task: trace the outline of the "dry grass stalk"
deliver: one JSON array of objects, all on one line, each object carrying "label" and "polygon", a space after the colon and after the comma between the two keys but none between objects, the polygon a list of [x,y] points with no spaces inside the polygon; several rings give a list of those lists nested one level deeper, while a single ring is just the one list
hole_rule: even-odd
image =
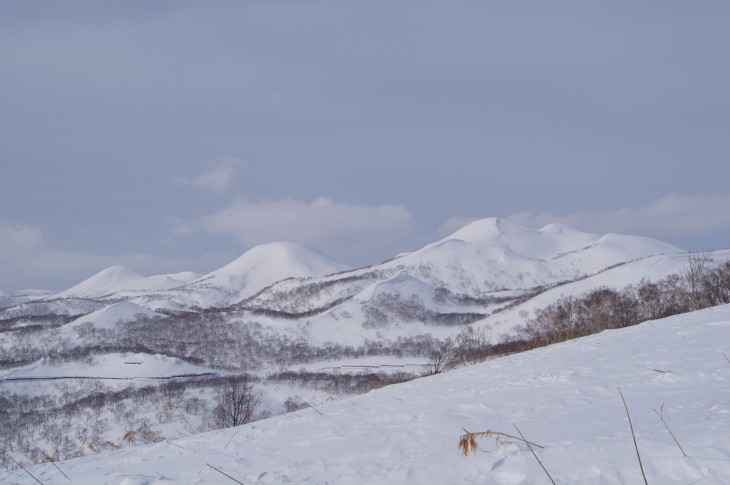
[{"label": "dry grass stalk", "polygon": [[229,444],[230,444],[237,434],[240,431],[241,427],[238,427],[226,444],[224,447],[225,450]]},{"label": "dry grass stalk", "polygon": [[556,485],[556,483],[551,476],[539,458],[536,454],[529,441],[527,441],[522,433],[517,426],[513,422],[513,425],[522,439],[530,450],[535,458],[550,480],[553,485]]},{"label": "dry grass stalk", "polygon": [[617,388],[620,394],[625,408],[628,419],[633,440],[642,476],[644,480],[645,485],[648,485],[648,483],[643,467],[633,427],[628,407],[622,392],[620,388]]},{"label": "dry grass stalk", "polygon": [[235,482],[241,484],[239,485],[244,485],[243,482],[240,481],[236,479],[225,473],[219,469],[214,466],[207,463],[206,464],[206,465]]},{"label": "dry grass stalk", "polygon": [[667,430],[670,434],[673,439],[684,456],[686,459],[687,455],[681,446],[673,433],[665,421],[663,417],[663,410],[664,404],[662,404],[659,411],[658,412],[655,408],[654,411],[658,416]]},{"label": "dry grass stalk", "polygon": [[303,401],[305,404],[314,410],[319,414],[323,416],[325,415],[316,408],[308,402],[304,401]]},{"label": "dry grass stalk", "polygon": [[523,438],[522,438],[505,433],[489,430],[473,433],[464,429],[465,434],[460,437],[458,446],[464,456],[466,456],[471,452],[475,453],[479,448],[477,441],[477,438],[490,438],[494,437],[499,447],[501,442],[500,438],[505,437],[525,442],[533,446],[544,449],[544,447],[533,442],[529,442]]},{"label": "dry grass stalk", "polygon": [[57,459],[58,458],[52,457],[47,454],[39,447],[33,443],[31,442],[32,446],[33,446],[44,455],[46,461],[50,463],[68,480],[70,480],[70,478],[59,468],[56,463]]},{"label": "dry grass stalk", "polygon": [[727,364],[730,364],[730,360],[724,352],[722,352],[722,354],[727,362],[729,363]]}]

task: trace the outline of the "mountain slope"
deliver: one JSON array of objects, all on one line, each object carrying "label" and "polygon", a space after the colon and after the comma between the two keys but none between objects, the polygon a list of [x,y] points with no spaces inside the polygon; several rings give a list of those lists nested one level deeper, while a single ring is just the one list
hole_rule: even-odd
[{"label": "mountain slope", "polygon": [[[492,438],[478,440],[486,452],[464,457],[456,447],[464,428],[471,431],[493,430],[516,435],[513,423],[533,442],[545,447],[534,450],[557,483],[606,484],[638,483],[642,481],[624,408],[617,388],[621,388],[630,410],[648,483],[730,483],[730,366],[723,357],[730,334],[730,304],[596,335],[381,389],[361,396],[230,429],[177,439],[170,442],[90,456],[58,464],[74,483],[224,483],[224,473],[243,483],[425,484],[432,483],[548,484],[548,478],[530,453],[518,440],[503,437],[497,446]],[[65,480],[51,464],[28,468],[42,483],[60,483]],[[36,482],[23,470],[0,474],[0,482],[27,484]],[[660,410],[688,455],[685,459],[653,410]]]},{"label": "mountain slope", "polygon": [[81,327],[85,324],[90,324],[97,329],[113,329],[117,323],[134,320],[141,316],[150,317],[165,317],[163,315],[158,314],[147,308],[138,305],[129,301],[118,302],[83,316],[63,326],[63,332],[72,333],[73,330]]}]

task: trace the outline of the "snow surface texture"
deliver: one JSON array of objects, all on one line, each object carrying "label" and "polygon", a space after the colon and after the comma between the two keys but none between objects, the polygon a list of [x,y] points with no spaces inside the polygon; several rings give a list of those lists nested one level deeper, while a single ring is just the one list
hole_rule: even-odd
[{"label": "snow surface texture", "polygon": [[[469,483],[492,484],[548,484],[549,480],[527,448],[518,441],[504,438],[499,446],[492,438],[479,441],[483,451],[464,457],[456,447],[464,428],[470,431],[494,430],[515,435],[514,422],[530,441],[545,447],[535,451],[557,483],[604,484],[643,483],[619,390],[620,386],[628,405],[649,484],[730,483],[730,364],[722,355],[730,353],[730,304],[596,335],[381,389],[361,396],[246,425],[147,446],[94,455],[57,464],[77,484],[229,483],[223,472],[243,483],[430,484]],[[69,483],[50,463],[28,468],[44,484]],[[25,471],[19,469],[0,476],[1,483],[37,483]],[[655,412],[663,407],[663,416],[688,456],[684,457]]]}]

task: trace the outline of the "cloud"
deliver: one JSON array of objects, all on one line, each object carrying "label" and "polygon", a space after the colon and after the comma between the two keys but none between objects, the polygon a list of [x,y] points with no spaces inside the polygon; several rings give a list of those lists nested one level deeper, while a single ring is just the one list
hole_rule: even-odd
[{"label": "cloud", "polygon": [[643,235],[660,238],[664,237],[704,235],[730,231],[730,194],[722,194],[691,196],[680,195],[675,193],[663,197],[644,207],[619,209],[606,211],[589,211],[560,216],[551,213],[517,212],[506,217],[511,221],[529,227],[538,228],[553,222],[563,223],[578,229],[599,233],[613,232]]},{"label": "cloud", "polygon": [[12,261],[20,257],[25,257],[32,256],[37,250],[43,246],[43,238],[40,230],[36,228],[25,225],[14,225],[6,222],[0,221],[0,261]]},{"label": "cloud", "polygon": [[232,157],[224,157],[224,158],[211,161],[206,164],[203,172],[193,177],[189,177],[179,176],[175,178],[175,182],[181,184],[204,189],[221,194],[227,190],[235,175],[238,170],[246,166],[244,162]]},{"label": "cloud", "polygon": [[370,205],[339,203],[325,198],[321,198],[309,203],[293,200],[251,202],[245,199],[237,199],[232,206],[213,214],[200,217],[176,227],[176,233],[204,232],[232,236],[238,241],[248,246],[280,240],[287,240],[311,245],[333,256],[351,264],[372,263],[403,250],[414,235],[416,222],[407,208],[397,205]]}]

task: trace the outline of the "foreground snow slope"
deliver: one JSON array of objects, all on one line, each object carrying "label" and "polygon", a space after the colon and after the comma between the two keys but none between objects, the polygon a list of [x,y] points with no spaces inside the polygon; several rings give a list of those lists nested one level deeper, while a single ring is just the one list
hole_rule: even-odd
[{"label": "foreground snow slope", "polygon": [[[730,304],[597,335],[386,388],[368,394],[233,429],[222,430],[148,446],[95,455],[58,464],[74,484],[226,483],[230,481],[212,466],[244,483],[431,484],[468,483],[507,484],[544,484],[549,481],[527,448],[513,440],[496,450],[494,440],[481,440],[484,451],[464,458],[456,447],[463,428],[474,432],[489,429],[515,434],[513,423],[532,441],[546,447],[535,451],[558,483],[634,484],[642,481],[625,412],[617,387],[621,388],[628,403],[649,484],[730,483],[730,364],[721,353],[730,354]],[[46,485],[68,481],[49,463],[28,469]],[[0,476],[1,483],[37,483],[21,469]],[[655,413],[663,405],[663,416],[689,456],[685,459]]]}]

